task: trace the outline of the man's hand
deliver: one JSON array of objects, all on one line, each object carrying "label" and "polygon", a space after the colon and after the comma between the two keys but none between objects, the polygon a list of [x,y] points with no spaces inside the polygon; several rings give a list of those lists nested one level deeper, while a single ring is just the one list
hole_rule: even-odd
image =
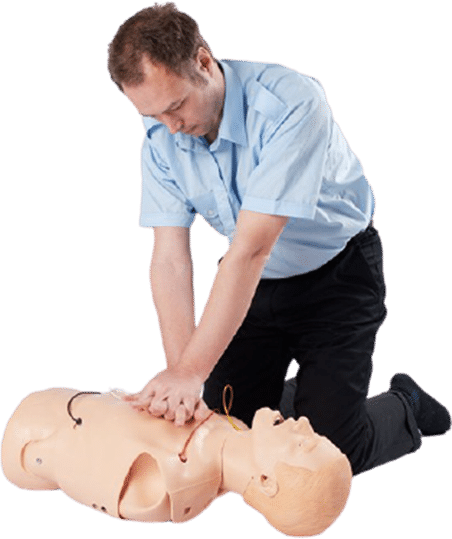
[{"label": "man's hand", "polygon": [[208,416],[209,410],[200,396],[203,380],[195,374],[184,371],[176,366],[162,371],[147,384],[141,392],[126,396],[122,399],[130,403],[132,407],[138,410],[146,410],[154,416],[174,421],[176,426],[182,426],[193,417],[197,420],[201,420]]}]

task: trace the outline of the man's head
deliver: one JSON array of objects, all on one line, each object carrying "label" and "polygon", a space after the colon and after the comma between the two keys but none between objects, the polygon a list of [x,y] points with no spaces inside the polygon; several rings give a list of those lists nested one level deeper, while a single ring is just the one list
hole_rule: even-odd
[{"label": "man's head", "polygon": [[121,26],[109,47],[109,69],[112,79],[131,101],[142,116],[150,116],[167,126],[172,135],[178,131],[195,136],[206,136],[210,142],[216,137],[221,119],[224,100],[224,80],[218,65],[200,34],[196,22],[187,15],[178,11],[172,2],[162,6],[156,5],[141,11],[129,19]]},{"label": "man's head", "polygon": [[108,67],[112,79],[122,91],[124,83],[129,86],[141,85],[145,79],[142,62],[143,57],[158,65],[164,66],[168,70],[181,77],[189,77],[193,83],[201,83],[194,67],[194,62],[197,56],[199,48],[203,47],[212,56],[209,47],[200,34],[197,23],[186,14],[178,11],[174,3],[168,3],[164,5],[156,4],[152,7],[141,10],[122,24],[109,46],[109,54]]}]

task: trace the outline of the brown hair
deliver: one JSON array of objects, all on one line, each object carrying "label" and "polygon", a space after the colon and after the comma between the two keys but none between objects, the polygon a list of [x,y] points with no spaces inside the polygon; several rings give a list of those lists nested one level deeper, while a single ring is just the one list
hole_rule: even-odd
[{"label": "brown hair", "polygon": [[130,18],[121,25],[109,47],[108,68],[112,79],[122,91],[122,83],[133,86],[141,84],[144,80],[142,65],[143,56],[147,58],[154,63],[165,66],[169,70],[182,77],[187,77],[196,83],[200,83],[200,77],[193,67],[193,62],[201,46],[212,55],[209,47],[200,34],[197,23],[186,14],[178,11],[174,3],[170,2],[163,5],[156,4],[152,7],[143,9]]}]

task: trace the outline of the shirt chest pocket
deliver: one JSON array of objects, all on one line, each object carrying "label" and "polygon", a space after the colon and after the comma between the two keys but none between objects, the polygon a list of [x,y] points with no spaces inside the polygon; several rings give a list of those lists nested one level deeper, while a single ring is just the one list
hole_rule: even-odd
[{"label": "shirt chest pocket", "polygon": [[191,198],[190,201],[194,208],[196,212],[203,216],[206,221],[221,234],[224,233],[223,229],[223,225],[220,219],[218,208],[215,198],[213,193],[205,193],[205,194]]}]

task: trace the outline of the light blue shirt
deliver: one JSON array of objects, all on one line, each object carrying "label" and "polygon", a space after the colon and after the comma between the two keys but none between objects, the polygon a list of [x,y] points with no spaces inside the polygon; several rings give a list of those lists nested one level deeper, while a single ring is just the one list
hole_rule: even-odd
[{"label": "light blue shirt", "polygon": [[239,210],[244,209],[267,214],[288,216],[289,220],[273,249],[262,274],[262,278],[284,278],[317,269],[342,251],[348,241],[369,224],[374,208],[373,196],[360,164],[334,120],[321,85],[314,79],[278,65],[225,60],[220,62],[225,78],[225,104],[217,138],[210,146],[205,138],[178,133],[172,136],[166,126],[151,118],[143,118],[146,132],[142,155],[143,179],[140,225],[149,227],[164,226],[190,227],[197,212],[213,227],[232,242]]}]

